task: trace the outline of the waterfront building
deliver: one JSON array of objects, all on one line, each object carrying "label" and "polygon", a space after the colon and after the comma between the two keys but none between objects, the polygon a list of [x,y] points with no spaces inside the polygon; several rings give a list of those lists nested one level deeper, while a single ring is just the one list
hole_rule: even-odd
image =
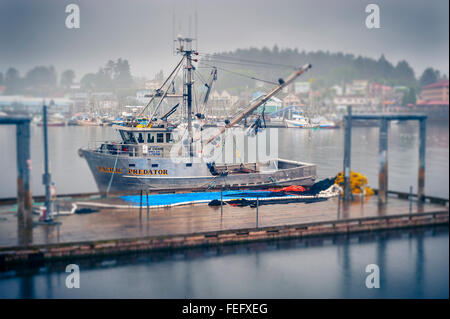
[{"label": "waterfront building", "polygon": [[145,97],[145,95],[155,94],[155,91],[151,89],[144,89],[142,90],[138,90],[136,93],[136,99],[139,103],[143,104],[147,104],[150,100],[152,98],[148,97]]},{"label": "waterfront building", "polygon": [[207,113],[222,116],[223,116],[228,114],[240,98],[237,96],[231,95],[228,91],[224,90],[221,92],[214,90],[211,94],[209,98],[209,102],[207,107],[208,109]]},{"label": "waterfront building", "polygon": [[374,82],[369,85],[369,96],[374,97],[378,97],[383,98],[388,97],[392,94],[393,90],[393,88],[389,86],[387,86],[377,82]]},{"label": "waterfront building", "polygon": [[283,104],[284,106],[297,105],[301,105],[301,101],[297,96],[293,94],[288,94],[283,100]]},{"label": "waterfront building", "polygon": [[351,84],[347,84],[345,87],[345,94],[348,95],[360,95],[364,96],[366,95],[368,90],[369,82],[368,80],[354,80]]},{"label": "waterfront building", "polygon": [[424,105],[444,105],[449,106],[449,80],[445,80],[422,87],[421,94],[421,99],[419,104]]},{"label": "waterfront building", "polygon": [[[265,104],[265,106],[261,106],[254,112],[260,115],[265,107],[265,113],[272,113],[280,110],[283,106],[283,101],[280,99],[276,97],[271,97]],[[259,99],[266,95],[266,93],[262,92],[255,92],[252,99],[249,103],[253,103]]]},{"label": "waterfront building", "polygon": [[13,112],[36,113],[41,113],[44,100],[49,106],[52,111],[65,113],[73,110],[74,104],[74,100],[65,98],[43,97],[28,97],[20,95],[0,95],[0,110],[4,111]]},{"label": "waterfront building", "polygon": [[378,105],[381,101],[377,98],[373,97],[366,97],[350,95],[345,95],[347,96],[337,96],[333,98],[333,103],[337,106],[344,106],[351,105],[357,107],[369,107]]},{"label": "waterfront building", "polygon": [[330,88],[335,91],[335,95],[340,96],[344,95],[344,87],[339,85],[335,85]]},{"label": "waterfront building", "polygon": [[144,85],[146,90],[151,90],[153,94],[153,92],[161,87],[161,83],[159,81],[153,80],[147,80]]}]

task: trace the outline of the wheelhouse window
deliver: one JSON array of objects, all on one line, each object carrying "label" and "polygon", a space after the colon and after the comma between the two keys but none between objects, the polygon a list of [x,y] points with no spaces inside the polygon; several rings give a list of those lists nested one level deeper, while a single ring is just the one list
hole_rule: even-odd
[{"label": "wheelhouse window", "polygon": [[166,133],[166,143],[173,142],[172,136],[171,133]]},{"label": "wheelhouse window", "polygon": [[134,134],[132,132],[128,132],[120,131],[120,133],[124,142],[127,144],[136,144],[136,140]]},{"label": "wheelhouse window", "polygon": [[140,143],[144,143],[143,133],[139,133],[138,136],[138,142]]},{"label": "wheelhouse window", "polygon": [[164,134],[162,133],[157,133],[157,143],[164,143]]},{"label": "wheelhouse window", "polygon": [[150,133],[148,133],[147,139],[147,143],[154,143],[154,135]]}]

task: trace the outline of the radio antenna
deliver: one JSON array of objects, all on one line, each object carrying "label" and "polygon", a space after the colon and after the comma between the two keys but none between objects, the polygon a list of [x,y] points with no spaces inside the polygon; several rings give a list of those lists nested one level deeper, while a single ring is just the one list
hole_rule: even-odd
[{"label": "radio antenna", "polygon": [[195,50],[198,51],[198,19],[197,10],[195,10],[194,17],[194,23],[195,37],[194,35],[195,41]]}]

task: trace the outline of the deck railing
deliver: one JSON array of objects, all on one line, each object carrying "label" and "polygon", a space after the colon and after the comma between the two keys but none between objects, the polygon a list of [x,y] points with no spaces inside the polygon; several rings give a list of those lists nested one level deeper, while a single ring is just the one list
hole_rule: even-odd
[{"label": "deck railing", "polygon": [[164,157],[167,153],[169,151],[167,146],[161,145],[135,144],[124,144],[120,142],[116,141],[108,142],[97,142],[95,141],[88,144],[88,149],[95,152],[105,154],[122,156],[135,157]]}]

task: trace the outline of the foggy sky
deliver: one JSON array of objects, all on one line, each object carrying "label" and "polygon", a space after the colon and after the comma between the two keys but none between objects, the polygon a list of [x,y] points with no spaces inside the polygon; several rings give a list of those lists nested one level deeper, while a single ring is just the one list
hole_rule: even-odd
[{"label": "foggy sky", "polygon": [[[59,73],[68,68],[75,70],[78,81],[86,72],[95,72],[110,59],[124,58],[129,60],[133,75],[151,77],[161,69],[168,71],[179,58],[172,54],[173,24],[172,16],[175,11],[177,35],[181,24],[181,34],[186,35],[189,30],[189,15],[192,21],[192,34],[194,29],[194,12],[198,14],[198,48],[200,52],[211,53],[242,48],[267,46],[271,49],[275,43],[281,48],[289,47],[307,51],[318,50],[340,51],[377,58],[382,54],[395,65],[401,59],[407,60],[419,76],[425,67],[431,66],[448,75],[449,64],[449,0],[420,1],[414,0],[318,0],[196,0],[192,1],[126,0],[0,0],[0,72],[4,73],[9,66],[17,67],[22,74],[35,65],[54,65]],[[65,6],[71,3],[80,5],[81,29],[66,29],[65,24]],[[367,29],[365,25],[366,13],[365,8],[370,2],[380,5],[381,29]]]}]

